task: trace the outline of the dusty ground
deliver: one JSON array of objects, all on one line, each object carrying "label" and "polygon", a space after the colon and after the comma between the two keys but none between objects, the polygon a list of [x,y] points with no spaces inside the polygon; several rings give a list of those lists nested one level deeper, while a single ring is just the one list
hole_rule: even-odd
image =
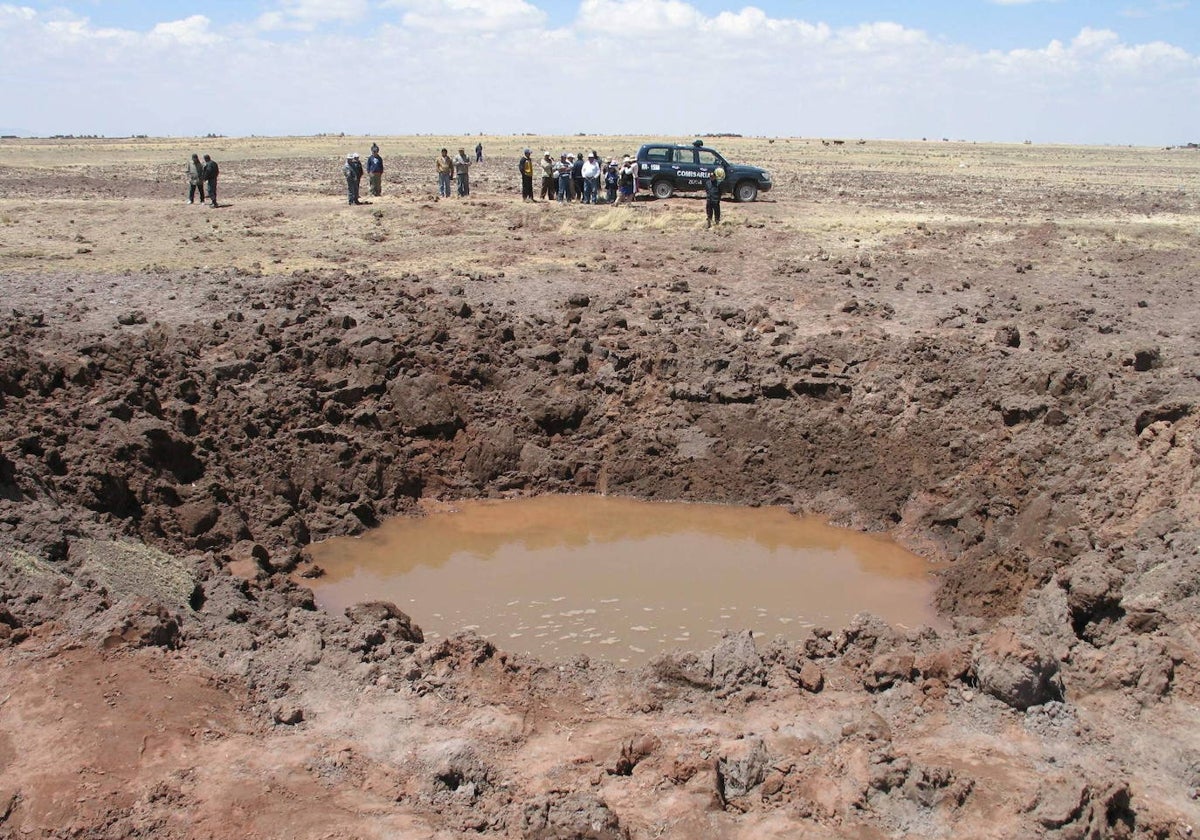
[{"label": "dusty ground", "polygon": [[[1200,816],[1198,379],[1200,375],[1200,156],[1195,151],[744,139],[713,141],[733,158],[769,166],[778,186],[757,204],[725,204],[726,224],[705,232],[702,200],[685,197],[621,209],[520,203],[515,174],[519,147],[633,152],[639,138],[487,138],[470,199],[437,201],[431,159],[458,138],[378,138],[389,167],[384,196],[361,208],[344,205],[338,158],[370,145],[362,137],[177,141],[0,141],[0,837],[716,837],[1189,837]],[[471,638],[427,644],[412,619],[382,604],[325,616],[303,588],[306,544],[457,497],[581,491],[787,506],[896,537],[948,565],[938,602],[954,629],[900,634],[865,616],[850,627],[768,642],[733,634],[706,656],[667,655],[641,671],[621,672],[602,662],[537,663]],[[184,204],[183,163],[193,150],[221,161],[220,209]]]}]

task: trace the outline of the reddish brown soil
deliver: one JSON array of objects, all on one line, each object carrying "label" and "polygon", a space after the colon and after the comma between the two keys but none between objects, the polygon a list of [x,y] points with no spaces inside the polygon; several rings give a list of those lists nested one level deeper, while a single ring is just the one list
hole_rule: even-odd
[{"label": "reddish brown soil", "polygon": [[[180,206],[174,166],[154,157],[89,165],[85,178],[42,146],[5,147],[21,160],[0,168],[0,714],[0,837],[524,837],[1188,837],[1200,818],[1200,715],[1196,706],[1200,580],[1200,380],[1197,159],[1147,151],[955,148],[967,169],[941,167],[935,144],[838,150],[744,142],[743,155],[778,155],[777,188],[760,204],[726,206],[727,225],[705,233],[694,199],[642,203],[626,212],[520,204],[507,162],[480,169],[471,200],[437,203],[423,171],[404,159],[401,184],[368,208],[345,208],[320,158],[261,138],[225,151],[225,210]],[[430,500],[549,492],[603,492],[645,497],[783,505],[897,537],[948,565],[938,602],[953,629],[897,632],[868,617],[802,638],[753,639],[734,633],[706,656],[669,655],[636,672],[589,660],[546,664],[511,655],[474,636],[424,643],[419,622],[383,604],[323,615],[303,587],[306,544],[328,535],[354,533]]]}]

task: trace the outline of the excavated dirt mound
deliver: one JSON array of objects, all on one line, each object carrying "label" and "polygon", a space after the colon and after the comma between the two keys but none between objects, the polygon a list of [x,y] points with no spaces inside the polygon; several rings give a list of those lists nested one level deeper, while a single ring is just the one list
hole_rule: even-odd
[{"label": "excavated dirt mound", "polygon": [[[703,230],[703,203],[686,197],[620,209],[521,203],[512,159],[477,167],[472,199],[437,201],[428,174],[439,137],[380,140],[390,164],[386,195],[354,208],[338,196],[335,150],[355,140],[220,140],[223,209],[181,203],[185,142],[5,142],[0,192],[0,837],[709,837],[1185,837],[1200,818],[1200,721],[1196,701],[1200,655],[1200,306],[1197,295],[1200,155],[1134,150],[728,140],[729,156],[770,165],[778,187],[754,205],[728,204],[719,229]],[[425,642],[420,614],[373,602],[330,616],[314,609],[305,546],[326,536],[358,533],[393,515],[418,515],[423,500],[566,492],[782,506],[895,537],[946,565],[937,602],[951,629],[902,632],[869,617],[795,638],[755,639],[734,629],[707,654],[669,654],[634,672],[599,661],[536,662],[471,635]],[[636,148],[637,139],[585,138],[608,155]]]}]

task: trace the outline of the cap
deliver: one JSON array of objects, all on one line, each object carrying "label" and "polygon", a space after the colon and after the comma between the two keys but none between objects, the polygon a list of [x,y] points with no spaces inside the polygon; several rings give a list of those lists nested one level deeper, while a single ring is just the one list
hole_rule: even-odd
[{"label": "cap", "polygon": [[354,153],[349,153],[346,156],[347,161],[348,160],[352,159],[356,156],[355,155]]},{"label": "cap", "polygon": [[523,149],[523,154],[527,155],[531,154],[531,149],[527,148]]}]

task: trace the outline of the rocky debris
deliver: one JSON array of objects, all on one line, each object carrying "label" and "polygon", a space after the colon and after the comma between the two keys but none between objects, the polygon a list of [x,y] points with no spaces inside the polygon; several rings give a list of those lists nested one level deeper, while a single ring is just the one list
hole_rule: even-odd
[{"label": "rocky debris", "polygon": [[608,775],[621,776],[629,776],[640,762],[651,755],[661,747],[661,740],[655,736],[648,734],[640,734],[623,742],[616,756],[605,763],[605,771]]},{"label": "rocky debris", "polygon": [[116,610],[115,623],[105,632],[101,632],[103,648],[110,649],[122,646],[139,647],[151,646],[172,649],[179,648],[181,641],[180,621],[160,604],[151,604],[136,602]]},{"label": "rocky debris", "polygon": [[278,701],[272,705],[271,713],[273,721],[278,724],[288,726],[296,725],[303,722],[305,718],[304,712],[302,708],[294,703],[289,701]]},{"label": "rocky debris", "polygon": [[416,643],[424,643],[424,635],[420,627],[414,623],[410,617],[390,602],[374,601],[355,604],[345,608],[345,615],[360,631],[360,641],[350,649],[368,652],[380,646],[387,640]]},{"label": "rocky debris", "polygon": [[915,658],[912,653],[904,651],[890,651],[874,658],[868,666],[863,675],[863,683],[865,688],[870,691],[880,691],[888,688],[898,682],[905,682],[911,680],[915,673]]},{"label": "rocky debris", "polygon": [[892,740],[892,731],[886,720],[876,712],[867,712],[855,716],[844,724],[841,729],[842,738],[861,738],[871,742],[880,742]]},{"label": "rocky debris", "polygon": [[1138,347],[1124,360],[1123,364],[1138,372],[1145,372],[1161,366],[1161,352],[1159,348],[1154,346]]},{"label": "rocky debris", "polygon": [[682,684],[714,691],[719,696],[724,696],[748,686],[766,686],[767,667],[758,652],[751,630],[723,634],[722,641],[714,648],[700,654],[688,652],[671,652],[656,658],[647,667],[650,674],[663,684]]},{"label": "rocky debris", "polygon": [[603,800],[590,793],[562,792],[547,794],[524,806],[521,821],[521,837],[525,840],[628,840],[629,836],[622,828],[616,815]]},{"label": "rocky debris", "polygon": [[1028,809],[1037,827],[1051,837],[1064,839],[1075,837],[1091,838],[1133,836],[1137,818],[1131,807],[1131,795],[1128,785],[1122,782],[1097,784],[1083,779],[1060,776],[1048,779],[1040,786],[1035,799]]},{"label": "rocky debris", "polygon": [[1021,711],[1040,704],[1064,698],[1058,659],[1033,640],[1020,636],[1010,628],[1001,627],[988,635],[977,647],[974,654],[974,670],[981,689],[1010,706]]},{"label": "rocky debris", "polygon": [[1020,331],[1017,327],[1010,325],[997,328],[994,335],[994,342],[1002,347],[1017,348],[1021,346],[1021,335]]},{"label": "rocky debris", "polygon": [[869,771],[868,788],[871,793],[886,794],[896,794],[923,808],[934,808],[944,804],[954,808],[961,807],[974,788],[974,780],[962,777],[950,768],[925,766],[906,757],[893,754],[890,750],[884,749],[871,755]]},{"label": "rocky debris", "polygon": [[786,666],[786,674],[801,690],[811,693],[819,693],[824,687],[824,675],[822,670],[816,663],[809,660],[801,660],[798,664]]},{"label": "rocky debris", "polygon": [[723,806],[732,799],[744,796],[763,783],[772,762],[771,758],[762,740],[757,738],[750,738],[737,742],[718,758],[716,769],[716,792]]}]

